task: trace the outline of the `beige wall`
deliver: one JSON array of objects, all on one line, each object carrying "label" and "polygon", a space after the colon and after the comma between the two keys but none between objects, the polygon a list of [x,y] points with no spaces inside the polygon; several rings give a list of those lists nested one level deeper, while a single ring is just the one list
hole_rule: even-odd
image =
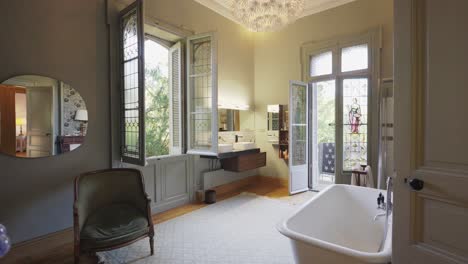
[{"label": "beige wall", "polygon": [[218,100],[241,105],[248,105],[252,106],[254,102],[254,95],[253,91],[254,81],[254,47],[253,34],[242,27],[192,0],[157,0],[153,1],[146,1],[146,15],[153,17],[176,26],[194,31],[196,33],[203,33],[216,30],[218,38]]},{"label": "beige wall", "polygon": [[393,41],[392,37],[393,31],[393,0],[359,0],[354,2],[303,18],[280,32],[270,33],[259,33],[255,35],[255,62],[255,88],[254,93],[256,112],[255,118],[257,142],[263,151],[267,151],[268,155],[267,167],[260,170],[261,175],[271,176],[288,177],[288,164],[278,158],[278,149],[266,142],[266,104],[288,104],[289,90],[288,91],[289,80],[301,80],[300,48],[303,43],[311,41],[319,41],[362,32],[382,25],[383,31],[382,72],[382,78],[393,77]]}]

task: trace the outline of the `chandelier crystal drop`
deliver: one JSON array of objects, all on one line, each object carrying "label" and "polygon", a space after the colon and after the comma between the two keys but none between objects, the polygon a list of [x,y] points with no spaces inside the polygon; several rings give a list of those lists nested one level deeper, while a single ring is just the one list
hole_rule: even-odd
[{"label": "chandelier crystal drop", "polygon": [[259,32],[269,32],[276,31],[297,20],[301,14],[304,8],[304,0],[234,0],[233,9],[233,14],[238,21],[252,31]]}]

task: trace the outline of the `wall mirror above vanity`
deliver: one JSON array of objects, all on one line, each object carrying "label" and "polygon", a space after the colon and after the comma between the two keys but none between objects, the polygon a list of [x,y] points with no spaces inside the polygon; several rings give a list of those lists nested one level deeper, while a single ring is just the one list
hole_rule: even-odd
[{"label": "wall mirror above vanity", "polygon": [[218,108],[218,132],[241,131],[254,131],[254,112],[250,110],[245,110],[222,108]]},{"label": "wall mirror above vanity", "polygon": [[72,151],[82,145],[87,132],[88,112],[84,101],[80,94],[71,86],[59,80],[48,77],[35,75],[22,75],[10,78],[0,84],[0,152],[12,156],[23,158],[33,158],[53,156]]},{"label": "wall mirror above vanity", "polygon": [[289,121],[289,117],[288,106],[286,105],[274,104],[276,105],[267,105],[267,138],[269,143],[274,145],[278,145],[279,149],[279,158],[287,160],[289,157]]},{"label": "wall mirror above vanity", "polygon": [[244,150],[257,148],[255,141],[255,132],[254,111],[247,108],[242,108],[237,107],[229,108],[219,106],[218,111],[218,153],[229,152],[232,150]]},{"label": "wall mirror above vanity", "polygon": [[219,130],[220,132],[225,131],[240,131],[240,115],[239,110],[229,109],[218,109],[218,122]]}]

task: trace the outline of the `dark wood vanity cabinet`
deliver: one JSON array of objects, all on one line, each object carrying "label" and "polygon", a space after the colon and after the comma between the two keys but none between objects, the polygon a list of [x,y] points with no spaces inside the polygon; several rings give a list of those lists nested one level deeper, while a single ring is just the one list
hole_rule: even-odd
[{"label": "dark wood vanity cabinet", "polygon": [[257,152],[259,153],[254,153],[236,156],[231,158],[221,159],[221,164],[223,169],[227,171],[240,172],[246,171],[266,166],[266,152]]},{"label": "dark wood vanity cabinet", "polygon": [[57,139],[57,144],[59,145],[59,149],[61,153],[64,153],[69,152],[78,146],[84,143],[84,136],[58,136]]}]

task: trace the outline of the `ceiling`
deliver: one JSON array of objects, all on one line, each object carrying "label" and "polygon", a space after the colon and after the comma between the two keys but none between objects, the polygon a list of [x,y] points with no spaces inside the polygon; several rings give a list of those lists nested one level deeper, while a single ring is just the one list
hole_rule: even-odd
[{"label": "ceiling", "polygon": [[[305,9],[301,16],[303,17],[324,11],[325,10],[333,8],[356,0],[305,0]],[[231,12],[231,8],[235,0],[193,0],[209,8],[223,16],[235,22],[237,22]]]}]

